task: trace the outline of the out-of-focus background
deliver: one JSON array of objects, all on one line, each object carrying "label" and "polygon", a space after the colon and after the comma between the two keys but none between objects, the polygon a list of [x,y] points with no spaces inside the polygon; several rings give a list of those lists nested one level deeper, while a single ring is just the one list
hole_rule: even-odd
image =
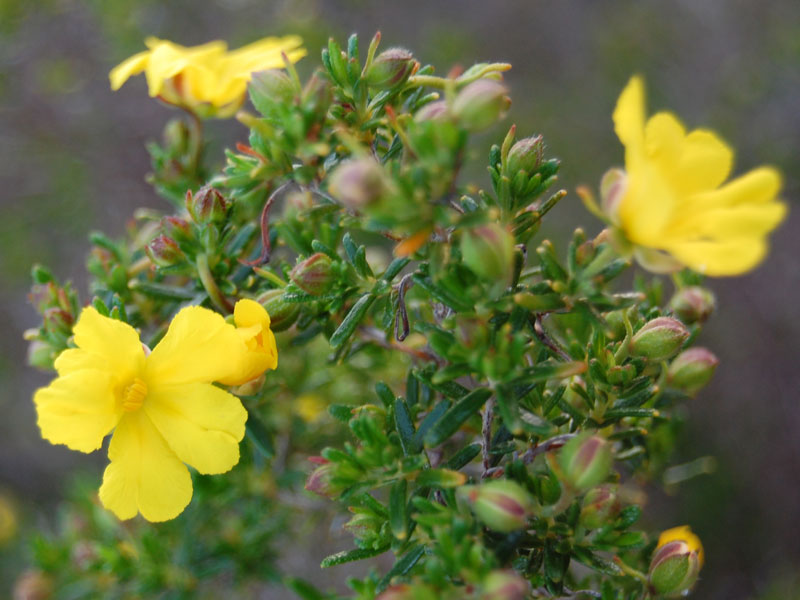
[{"label": "out-of-focus background", "polygon": [[[355,30],[365,39],[381,29],[385,47],[404,44],[424,63],[434,63],[441,71],[483,60],[509,61],[514,67],[507,76],[514,103],[507,120],[523,135],[543,133],[552,154],[563,159],[562,184],[569,191],[582,182],[595,186],[604,170],[623,161],[609,118],[618,94],[632,72],[646,75],[651,111],[670,108],[689,125],[714,128],[737,149],[738,173],[764,162],[778,165],[786,175],[785,196],[793,211],[774,237],[769,259],[749,276],[710,282],[721,305],[700,339],[722,359],[713,384],[688,406],[689,422],[677,461],[716,456],[717,469],[663,494],[654,491],[645,512],[653,529],[689,522],[705,542],[707,561],[694,597],[715,600],[800,598],[800,317],[800,205],[800,2],[739,0],[494,0],[374,2],[363,0],[227,0],[205,1],[0,0],[0,441],[0,509],[9,502],[30,522],[44,526],[74,469],[98,469],[104,457],[79,455],[43,442],[36,427],[31,394],[50,377],[26,366],[24,328],[37,325],[37,316],[26,300],[31,263],[41,262],[75,283],[86,299],[84,265],[89,230],[100,229],[118,236],[135,207],[163,205],[143,179],[150,166],[142,144],[157,137],[172,111],[147,97],[142,77],[112,94],[106,76],[111,67],[142,48],[143,37],[154,35],[192,46],[219,37],[235,47],[270,34],[300,33],[312,55],[299,65],[309,71],[328,35],[342,39]],[[559,206],[545,233],[557,240],[578,224],[595,233],[601,228],[571,193]],[[222,148],[245,134],[237,122],[213,122],[211,158],[222,161]],[[15,549],[0,552],[0,595],[26,558]],[[505,133],[501,127],[475,141],[474,177],[487,179],[480,166],[490,145]],[[312,581],[316,560],[305,574]]]}]

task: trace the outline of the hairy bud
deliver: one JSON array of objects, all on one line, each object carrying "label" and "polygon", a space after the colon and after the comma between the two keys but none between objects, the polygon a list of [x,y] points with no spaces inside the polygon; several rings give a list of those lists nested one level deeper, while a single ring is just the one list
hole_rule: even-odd
[{"label": "hairy bud", "polygon": [[295,84],[283,69],[270,69],[253,74],[249,87],[251,98],[258,109],[260,102],[271,102],[288,103],[292,101],[295,96],[297,90]]},{"label": "hairy bud", "polygon": [[701,323],[705,322],[712,314],[716,305],[716,301],[715,297],[711,291],[705,288],[698,286],[688,286],[677,291],[670,301],[670,307],[683,322],[688,324]]},{"label": "hairy bud", "polygon": [[655,361],[665,360],[676,354],[689,336],[689,330],[679,321],[670,317],[658,317],[644,325],[633,337],[631,343],[631,354]]},{"label": "hairy bud", "polygon": [[716,356],[706,348],[700,347],[695,347],[680,353],[670,364],[668,372],[668,380],[671,386],[681,390],[690,395],[694,395],[709,382],[719,362]]},{"label": "hairy bud", "polygon": [[193,220],[199,224],[215,223],[224,221],[228,210],[228,204],[220,192],[214,188],[205,186],[195,194],[188,190],[186,196],[186,207]]},{"label": "hairy bud", "polygon": [[586,494],[583,500],[580,516],[580,523],[589,530],[598,528],[616,516],[619,512],[621,507],[616,492],[616,486],[610,485],[603,485],[592,489]]},{"label": "hairy bud", "polygon": [[385,176],[381,166],[372,159],[367,158],[342,163],[332,174],[329,186],[330,193],[347,207],[353,210],[359,210],[379,199],[386,187]]},{"label": "hairy bud", "polygon": [[452,104],[452,112],[465,128],[471,131],[477,131],[487,128],[497,121],[510,105],[510,100],[507,95],[507,88],[498,82],[490,79],[481,79],[471,83],[459,92]]},{"label": "hairy bud", "polygon": [[163,235],[159,235],[146,245],[144,249],[151,262],[158,267],[168,267],[185,261],[185,256],[174,239]]},{"label": "hairy bud", "polygon": [[331,498],[337,495],[340,489],[331,482],[334,468],[334,465],[326,461],[315,469],[309,476],[304,487],[309,491],[324,497]]},{"label": "hairy bud", "polygon": [[466,499],[471,503],[472,509],[478,519],[490,529],[500,532],[510,532],[523,528],[527,522],[533,507],[533,501],[531,496],[524,488],[514,481],[505,479],[492,481],[476,485],[459,487],[459,493],[466,495]]},{"label": "hairy bud", "polygon": [[542,135],[536,135],[538,136],[525,138],[514,143],[509,152],[506,161],[506,168],[508,173],[513,175],[520,171],[523,171],[529,174],[537,170],[542,161],[544,147]]},{"label": "hairy bud", "polygon": [[280,289],[266,291],[258,297],[258,302],[262,304],[270,317],[270,329],[274,332],[284,331],[293,325],[299,315],[300,307],[298,303],[288,302],[284,299],[284,290]]},{"label": "hairy bud", "polygon": [[171,238],[179,244],[187,242],[191,240],[193,236],[192,229],[190,223],[184,219],[177,217],[167,216],[162,218],[160,226],[162,233],[169,238]]},{"label": "hairy bud", "polygon": [[446,101],[442,100],[431,102],[422,107],[415,115],[415,121],[417,122],[438,120],[445,117],[449,114]]},{"label": "hairy bud", "polygon": [[316,253],[296,265],[290,273],[291,280],[301,289],[311,295],[316,296],[325,294],[330,288],[333,282],[333,277],[332,262],[329,256],[323,253]]},{"label": "hairy bud", "polygon": [[408,50],[401,48],[390,48],[378,55],[371,64],[366,74],[366,80],[369,86],[379,90],[390,89],[404,83],[415,70],[416,64],[412,54]]},{"label": "hairy bud", "polygon": [[503,289],[509,285],[514,267],[514,237],[504,227],[496,223],[490,223],[465,230],[462,236],[460,247],[464,263],[475,273],[483,279],[497,281]]},{"label": "hairy bud", "polygon": [[599,484],[607,477],[613,462],[612,450],[610,444],[604,439],[586,432],[572,439],[564,446],[559,455],[559,462],[565,482],[569,486],[574,490],[579,491],[587,490]]}]

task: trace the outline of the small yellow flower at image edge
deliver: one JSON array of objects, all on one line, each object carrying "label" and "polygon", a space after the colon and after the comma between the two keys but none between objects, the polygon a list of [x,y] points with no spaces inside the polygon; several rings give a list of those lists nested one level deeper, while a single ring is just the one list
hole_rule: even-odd
[{"label": "small yellow flower at image edge", "polygon": [[281,38],[269,37],[235,50],[229,51],[224,41],[213,41],[199,46],[185,47],[172,42],[151,37],[144,41],[148,49],[127,59],[114,68],[109,75],[112,90],[117,90],[131,77],[144,71],[150,96],[190,111],[202,118],[227,118],[236,113],[244,101],[248,82],[254,72],[285,66],[283,53],[292,64],[307,54],[299,36],[286,36]]},{"label": "small yellow flower at image edge", "polygon": [[670,272],[686,267],[710,276],[736,276],[752,269],[765,257],[767,250],[767,235],[786,217],[787,207],[776,199],[783,183],[780,173],[772,167],[761,166],[725,183],[733,168],[734,151],[711,130],[698,129],[688,132],[679,120],[670,112],[660,112],[646,120],[644,83],[640,76],[633,76],[620,96],[613,114],[616,134],[625,148],[625,170],[614,169],[608,172],[601,183],[602,210],[612,226],[612,238],[620,248],[629,252],[646,268],[655,272]]},{"label": "small yellow flower at image edge", "polygon": [[93,307],[84,308],[73,330],[76,348],[65,349],[54,362],[58,377],[33,397],[43,438],[85,453],[99,449],[106,435],[113,432],[108,452],[110,463],[104,473],[99,495],[102,504],[123,520],[139,514],[153,522],[170,520],[182,512],[192,497],[192,483],[187,464],[202,474],[222,474],[239,462],[239,443],[244,436],[247,413],[238,397],[212,384],[241,385],[277,365],[277,351],[265,308],[251,300],[240,300],[235,307],[237,326],[229,325],[221,315],[198,305],[184,308],[177,313],[162,340],[149,352],[131,325],[102,315]]}]

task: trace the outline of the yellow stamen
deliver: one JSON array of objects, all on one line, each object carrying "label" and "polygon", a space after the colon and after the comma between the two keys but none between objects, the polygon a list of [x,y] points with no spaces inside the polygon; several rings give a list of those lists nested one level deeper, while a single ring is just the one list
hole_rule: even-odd
[{"label": "yellow stamen", "polygon": [[125,388],[122,406],[126,412],[132,412],[138,410],[142,405],[148,391],[147,386],[143,380],[137,377]]}]

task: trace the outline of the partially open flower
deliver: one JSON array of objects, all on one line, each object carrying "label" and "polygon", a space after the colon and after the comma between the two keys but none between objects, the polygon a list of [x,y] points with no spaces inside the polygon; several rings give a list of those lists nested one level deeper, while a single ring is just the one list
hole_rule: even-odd
[{"label": "partially open flower", "polygon": [[669,597],[676,597],[685,595],[693,586],[697,579],[704,560],[703,548],[699,538],[691,530],[688,526],[681,526],[664,531],[660,536],[657,547],[652,559],[648,577],[650,585],[655,593]]}]

